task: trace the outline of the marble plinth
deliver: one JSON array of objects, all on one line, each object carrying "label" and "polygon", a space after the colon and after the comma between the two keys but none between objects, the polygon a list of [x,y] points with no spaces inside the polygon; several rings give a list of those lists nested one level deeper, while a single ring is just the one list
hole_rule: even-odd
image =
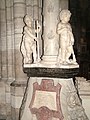
[{"label": "marble plinth", "polygon": [[[32,119],[35,120],[42,120],[40,117],[42,118],[42,116],[38,117],[37,118],[38,114],[39,116],[40,110],[46,112],[46,116],[45,115],[43,112],[43,120],[47,120],[47,110],[50,114],[48,115],[50,118],[50,120],[77,120],[81,119],[84,120],[88,120],[88,119],[85,113],[78,96],[77,93],[77,91],[74,85],[73,80],[72,78],[64,79],[66,78],[57,78],[39,77],[31,77],[28,82],[27,90],[26,91],[26,95],[24,96],[23,103],[20,116],[20,119],[23,120],[27,119],[28,120]],[[42,83],[43,80],[50,81],[54,82],[53,83],[53,86],[56,87],[59,85],[61,86],[61,90],[59,92],[59,99],[58,97],[59,103],[57,107],[56,105],[57,101],[56,100],[57,97],[56,96],[55,98],[56,94],[54,91],[53,93],[49,83],[47,89],[49,89],[49,92],[48,92],[44,90],[45,83],[43,84],[44,86],[40,89],[40,87]],[[59,118],[57,114],[56,117],[52,111],[57,111],[58,106],[61,106],[60,112],[61,112],[63,117]],[[38,87],[39,90],[36,91],[34,90],[38,88],[36,86],[40,86]],[[50,111],[51,109],[51,113]],[[46,119],[44,118],[46,117]]]},{"label": "marble plinth", "polygon": [[[88,119],[83,108],[80,100],[78,96],[76,87],[74,86],[73,77],[77,75],[79,69],[77,68],[68,69],[56,68],[39,68],[34,67],[30,68],[25,68],[23,69],[24,71],[27,75],[29,77],[27,87],[23,100],[20,111],[20,120],[26,120],[24,119],[31,120],[53,120],[88,120]],[[58,93],[60,93],[57,95],[56,89],[58,89]]]}]

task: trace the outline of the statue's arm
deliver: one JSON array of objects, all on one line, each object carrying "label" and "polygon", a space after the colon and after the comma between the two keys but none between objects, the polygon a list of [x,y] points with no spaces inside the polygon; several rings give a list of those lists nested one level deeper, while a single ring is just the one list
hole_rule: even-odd
[{"label": "statue's arm", "polygon": [[68,29],[65,27],[63,29],[60,22],[57,27],[57,32],[56,30],[57,34],[60,34],[64,31]]},{"label": "statue's arm", "polygon": [[37,41],[37,38],[29,31],[27,27],[25,27],[24,30],[28,35]]}]

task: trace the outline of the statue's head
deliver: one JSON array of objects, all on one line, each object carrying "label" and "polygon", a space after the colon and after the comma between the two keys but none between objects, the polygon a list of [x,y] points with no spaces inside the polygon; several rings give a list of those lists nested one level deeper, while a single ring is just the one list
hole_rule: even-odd
[{"label": "statue's head", "polygon": [[60,14],[60,20],[62,20],[62,21],[66,18],[68,18],[68,22],[71,16],[71,12],[67,9],[65,9],[61,11]]},{"label": "statue's head", "polygon": [[32,22],[32,18],[28,15],[26,14],[24,18],[24,21],[26,25],[30,25],[31,27]]}]

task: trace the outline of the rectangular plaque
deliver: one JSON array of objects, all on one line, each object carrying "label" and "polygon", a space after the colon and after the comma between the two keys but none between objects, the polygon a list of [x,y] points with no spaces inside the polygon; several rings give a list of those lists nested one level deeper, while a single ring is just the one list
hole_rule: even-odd
[{"label": "rectangular plaque", "polygon": [[35,94],[35,98],[32,106],[34,108],[39,108],[43,106],[45,106],[52,110],[58,111],[57,110],[56,97],[56,92],[52,92],[44,91],[36,90]]}]

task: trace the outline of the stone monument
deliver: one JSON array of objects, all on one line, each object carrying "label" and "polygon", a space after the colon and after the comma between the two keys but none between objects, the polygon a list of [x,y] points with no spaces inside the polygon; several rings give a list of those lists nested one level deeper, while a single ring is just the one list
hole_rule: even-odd
[{"label": "stone monument", "polygon": [[[41,28],[41,27],[38,22],[37,26],[37,29],[35,29],[31,28],[31,18],[26,15],[25,20],[25,24],[23,36],[23,39],[21,43],[21,50],[23,57],[23,67],[24,73],[26,73],[28,77],[27,87],[25,92],[20,110],[20,120],[73,120],[88,120],[77,93],[77,90],[74,84],[73,80],[74,76],[78,74],[79,66],[76,60],[73,47],[74,43],[74,37],[73,35],[71,26],[69,22],[71,14],[69,10],[66,9],[61,11],[60,15],[58,11],[59,7],[58,4],[59,1],[52,0],[52,2],[47,0],[45,0],[44,3],[44,30],[43,34],[44,40],[44,52],[42,56],[37,57],[39,53],[38,48],[38,44],[39,40],[37,36],[35,36],[35,33],[38,34]],[[57,20],[57,19],[58,13],[60,17],[60,20]],[[54,6],[56,5],[57,7]],[[37,59],[40,58],[39,60]]]}]

